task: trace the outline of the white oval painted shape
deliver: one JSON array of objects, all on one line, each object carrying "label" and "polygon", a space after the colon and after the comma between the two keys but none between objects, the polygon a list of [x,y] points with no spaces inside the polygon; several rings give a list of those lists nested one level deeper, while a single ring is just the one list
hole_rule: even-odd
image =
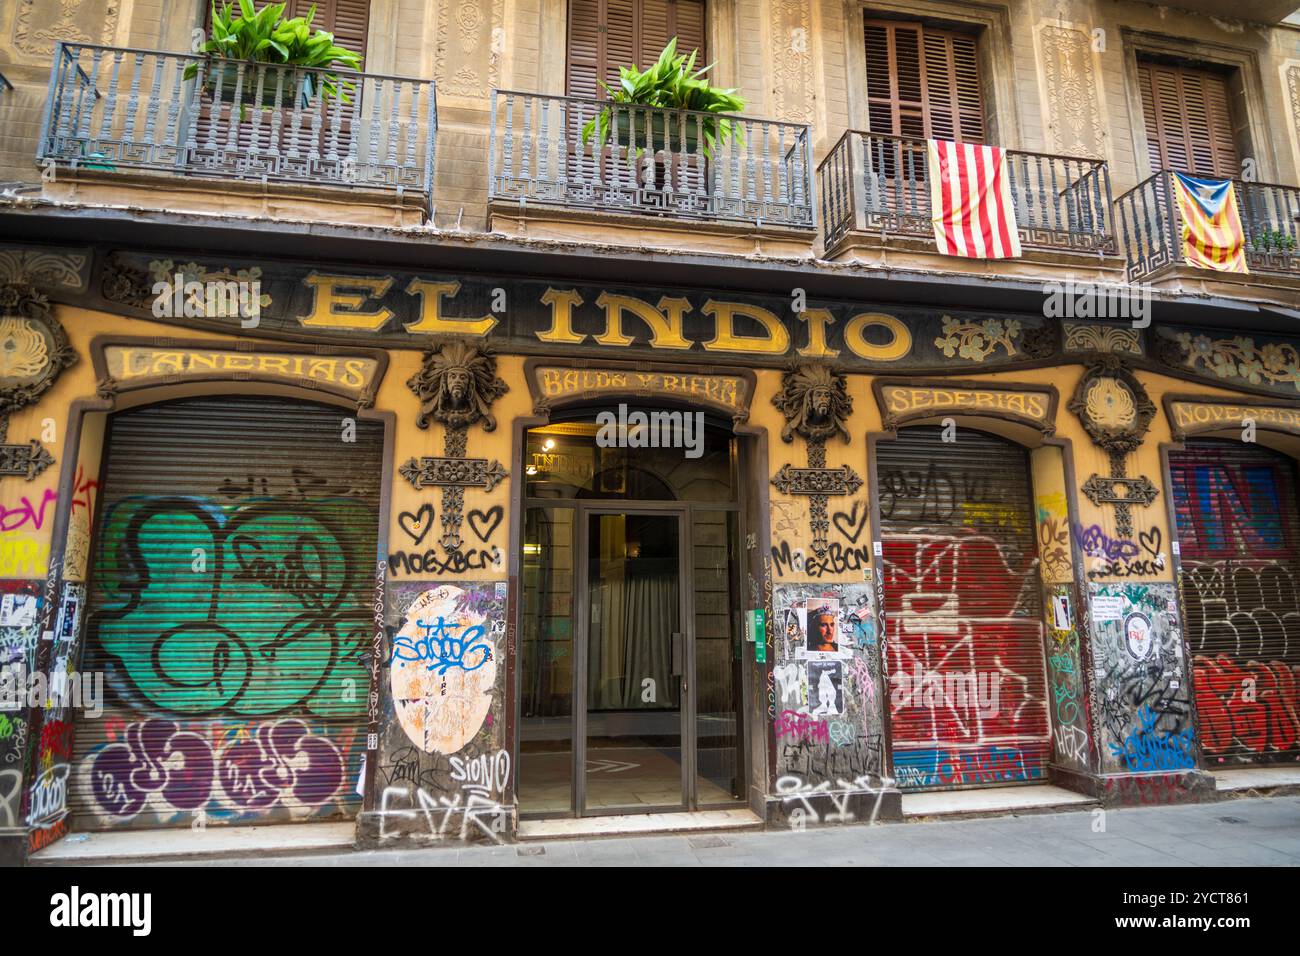
[{"label": "white oval painted shape", "polygon": [[397,718],[410,740],[424,752],[449,755],[458,752],[477,734],[491,708],[497,663],[491,622],[484,613],[473,606],[468,591],[452,585],[444,585],[421,593],[406,613],[402,626],[394,637],[389,673]]}]

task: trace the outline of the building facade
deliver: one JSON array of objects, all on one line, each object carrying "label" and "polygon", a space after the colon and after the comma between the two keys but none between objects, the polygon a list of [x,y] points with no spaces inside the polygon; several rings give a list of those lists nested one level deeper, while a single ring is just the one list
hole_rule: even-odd
[{"label": "building facade", "polygon": [[[192,52],[209,19],[202,2],[16,0],[0,11],[0,393],[4,400],[0,538],[0,838],[14,859],[80,831],[352,820],[363,845],[512,838],[533,820],[646,812],[742,812],[781,828],[898,819],[906,793],[1053,783],[1112,804],[1212,799],[1212,770],[1300,760],[1300,249],[1300,25],[1288,3],[876,0],[361,0],[318,4],[317,22],[365,57],[360,75],[217,64]],[[1001,260],[939,254],[927,140],[1001,146],[1021,255]],[[708,115],[610,106],[596,81],[650,62],[674,35],[747,101],[723,136]],[[1191,264],[1179,175],[1232,182],[1243,242],[1238,272]]]}]

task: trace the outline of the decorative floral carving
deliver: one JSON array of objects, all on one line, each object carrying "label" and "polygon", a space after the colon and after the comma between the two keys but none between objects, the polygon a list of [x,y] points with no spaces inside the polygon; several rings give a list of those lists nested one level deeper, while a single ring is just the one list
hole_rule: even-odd
[{"label": "decorative floral carving", "polygon": [[1052,135],[1054,152],[1094,157],[1103,153],[1105,137],[1099,102],[1099,81],[1096,75],[1090,37],[1084,30],[1048,24],[1041,31],[1042,62],[1048,123]]},{"label": "decorative floral carving", "polygon": [[1114,454],[1128,453],[1138,448],[1157,410],[1139,380],[1115,355],[1105,355],[1092,364],[1080,381],[1067,408],[1078,416],[1094,443]]},{"label": "decorative floral carving", "polygon": [[1066,350],[1073,352],[1125,353],[1136,355],[1142,355],[1139,331],[1135,329],[1097,324],[1068,323],[1064,325]]},{"label": "decorative floral carving", "polygon": [[986,319],[979,322],[971,322],[944,316],[942,328],[943,334],[933,341],[948,359],[955,356],[975,362],[982,362],[1001,347],[1009,358],[1019,353],[1015,342],[1021,331],[1021,323],[1017,320]]},{"label": "decorative floral carving", "polygon": [[1229,339],[1212,340],[1209,336],[1180,333],[1174,337],[1182,349],[1183,364],[1190,369],[1208,372],[1221,379],[1240,378],[1253,385],[1291,385],[1300,392],[1300,351],[1289,343],[1266,343],[1258,347],[1250,336],[1239,336]]},{"label": "decorative floral carving", "polygon": [[9,414],[37,401],[42,394],[52,386],[64,368],[76,362],[78,355],[69,343],[64,329],[51,313],[47,299],[28,285],[0,285],[0,413],[6,420]]}]

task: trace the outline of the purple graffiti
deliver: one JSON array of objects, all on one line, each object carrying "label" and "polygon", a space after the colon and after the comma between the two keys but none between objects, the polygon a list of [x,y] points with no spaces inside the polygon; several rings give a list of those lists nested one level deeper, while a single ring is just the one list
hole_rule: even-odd
[{"label": "purple graffiti", "polygon": [[204,737],[169,720],[151,719],[126,726],[124,736],[90,756],[89,772],[95,803],[107,816],[130,819],[150,805],[154,813],[194,812],[207,807],[219,782],[226,799],[220,809],[231,809],[242,813],[267,811],[278,805],[288,808],[323,805],[336,795],[345,783],[346,760],[330,739],[313,733],[303,720],[287,718],[262,723],[216,754]]},{"label": "purple graffiti", "polygon": [[90,770],[93,793],[97,804],[109,815],[130,818],[140,812],[151,794],[158,794],[164,803],[178,811],[195,811],[208,801],[212,790],[214,763],[208,743],[196,733],[182,730],[172,721],[152,719],[127,726],[124,740],[110,744],[93,756]]},{"label": "purple graffiti", "polygon": [[331,741],[324,737],[311,734],[309,726],[297,718],[259,724],[253,737],[230,746],[221,754],[220,769],[222,789],[231,800],[245,811],[265,811],[279,803],[288,806],[297,804],[317,806],[327,802],[341,787],[345,771],[344,759]]},{"label": "purple graffiti", "polygon": [[1110,561],[1123,560],[1136,556],[1139,552],[1138,544],[1130,540],[1111,538],[1097,523],[1086,527],[1076,523],[1075,533],[1083,552],[1089,556],[1102,557]]}]

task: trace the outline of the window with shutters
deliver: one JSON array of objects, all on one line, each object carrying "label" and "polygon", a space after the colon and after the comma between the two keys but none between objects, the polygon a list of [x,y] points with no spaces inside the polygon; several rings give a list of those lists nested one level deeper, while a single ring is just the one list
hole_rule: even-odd
[{"label": "window with shutters", "polygon": [[705,45],[705,5],[703,0],[570,0],[567,67],[567,94],[571,96],[604,98],[598,79],[613,85],[618,81],[620,66],[633,66],[641,70],[653,63],[669,40],[676,36],[680,52],[701,51],[696,63],[701,67],[708,63]]},{"label": "window with shutters", "polygon": [[1138,59],[1138,76],[1151,172],[1169,169],[1196,176],[1233,177],[1240,175],[1239,153],[1231,110],[1232,82],[1229,75],[1191,66]]},{"label": "window with shutters", "polygon": [[976,143],[985,142],[986,130],[977,41],[974,35],[915,23],[875,20],[865,21],[865,45],[869,131],[921,139],[931,138]]}]

